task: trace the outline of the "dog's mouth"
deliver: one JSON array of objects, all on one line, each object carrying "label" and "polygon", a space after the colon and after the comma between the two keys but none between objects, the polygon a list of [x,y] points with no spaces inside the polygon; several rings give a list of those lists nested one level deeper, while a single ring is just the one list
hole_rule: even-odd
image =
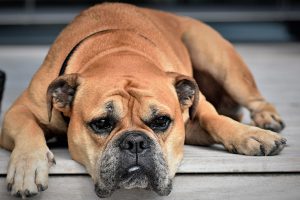
[{"label": "dog's mouth", "polygon": [[[146,147],[141,150],[133,150],[138,148],[134,143],[132,149],[125,149],[120,148],[120,144],[126,139],[129,134],[121,137],[108,145],[99,162],[100,166],[95,189],[96,194],[101,198],[109,197],[115,190],[120,188],[127,189],[140,188],[154,191],[160,195],[165,196],[171,192],[172,186],[172,180],[169,178],[168,167],[159,145],[145,136],[143,140],[138,137],[134,136],[133,141],[143,141],[137,144],[142,144]],[[133,145],[127,145],[128,147]]]},{"label": "dog's mouth", "polygon": [[142,188],[147,189],[149,184],[149,179],[143,167],[138,165],[136,165],[127,169],[125,173],[122,176],[121,174],[119,185],[122,188],[128,189],[137,188]]},{"label": "dog's mouth", "polygon": [[162,196],[167,196],[171,192],[172,188],[172,180],[166,176],[168,174],[158,173],[157,169],[151,172],[147,172],[142,166],[132,166],[124,174],[117,176],[112,174],[109,182],[105,176],[95,185],[95,191],[97,195],[101,198],[105,198],[110,197],[115,190],[120,189],[130,189],[137,188],[156,191],[155,192]]}]

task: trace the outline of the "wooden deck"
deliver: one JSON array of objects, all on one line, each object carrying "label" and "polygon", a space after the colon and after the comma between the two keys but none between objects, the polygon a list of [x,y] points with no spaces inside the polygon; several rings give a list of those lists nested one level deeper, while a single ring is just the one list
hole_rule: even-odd
[{"label": "wooden deck", "polygon": [[[287,127],[282,134],[288,139],[288,145],[280,155],[268,157],[254,157],[238,155],[228,153],[220,146],[215,146],[211,148],[192,146],[186,146],[184,159],[175,180],[174,188],[169,197],[160,197],[152,192],[141,190],[121,190],[114,193],[111,199],[194,199],[273,199],[287,199],[300,200],[300,194],[300,44],[290,43],[282,43],[280,44],[237,44],[237,49],[250,67],[264,96],[271,102],[275,104],[286,123]],[[93,183],[82,166],[71,160],[66,149],[56,148],[52,150],[56,157],[57,165],[50,170],[49,189],[33,199],[70,199],[74,200],[81,199],[96,199]],[[2,110],[5,111],[27,85],[32,75],[40,65],[49,47],[41,46],[34,46],[10,47],[0,46],[0,68],[7,73],[7,81]],[[4,150],[0,150],[0,200],[14,199],[6,190],[5,178],[7,165],[10,153]],[[249,122],[248,114],[245,110],[245,123]]]}]

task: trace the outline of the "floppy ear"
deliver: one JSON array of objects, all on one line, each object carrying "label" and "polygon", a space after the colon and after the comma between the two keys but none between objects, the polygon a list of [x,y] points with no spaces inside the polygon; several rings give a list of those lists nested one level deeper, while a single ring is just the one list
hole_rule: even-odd
[{"label": "floppy ear", "polygon": [[195,117],[199,99],[199,89],[197,84],[195,80],[191,77],[176,73],[172,72],[168,72],[168,73],[173,79],[173,84],[176,90],[177,95],[182,109],[183,110],[188,108],[189,110],[189,116],[191,120]]},{"label": "floppy ear", "polygon": [[68,74],[57,77],[51,84],[50,84],[47,90],[47,106],[49,123],[51,121],[52,113],[52,109],[54,108],[59,111],[63,113],[65,116],[69,116],[71,109],[72,103],[74,99],[76,90],[79,84],[78,81],[78,74]]}]

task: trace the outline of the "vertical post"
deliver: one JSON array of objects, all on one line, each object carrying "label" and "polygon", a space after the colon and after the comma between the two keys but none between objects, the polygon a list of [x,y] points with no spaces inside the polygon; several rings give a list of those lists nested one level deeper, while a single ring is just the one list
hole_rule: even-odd
[{"label": "vertical post", "polygon": [[2,71],[0,69],[0,113],[1,111],[1,106],[2,100],[4,89],[6,77],[6,74]]}]

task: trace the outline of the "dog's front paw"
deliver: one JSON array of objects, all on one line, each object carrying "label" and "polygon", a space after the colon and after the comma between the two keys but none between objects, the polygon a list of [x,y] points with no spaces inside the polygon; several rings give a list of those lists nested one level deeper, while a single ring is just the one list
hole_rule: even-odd
[{"label": "dog's front paw", "polygon": [[32,152],[27,152],[22,150],[18,148],[15,148],[12,153],[11,158],[9,164],[7,176],[7,188],[10,193],[14,196],[20,197],[24,198],[33,196],[37,194],[42,191],[46,190],[48,186],[48,172],[50,167],[55,164],[55,160],[53,155],[51,151],[47,149],[41,150],[34,149]]},{"label": "dog's front paw", "polygon": [[287,140],[278,134],[271,131],[265,130],[259,128],[253,127],[249,127],[244,131],[240,133],[237,137],[235,137],[231,144],[225,145],[225,146],[230,152],[235,153],[246,155],[255,156],[264,156],[275,155],[279,153],[285,146]]},{"label": "dog's front paw", "polygon": [[283,121],[272,104],[265,102],[264,102],[256,109],[251,111],[252,124],[258,127],[276,132],[279,132],[283,130],[285,126],[284,122]]}]

